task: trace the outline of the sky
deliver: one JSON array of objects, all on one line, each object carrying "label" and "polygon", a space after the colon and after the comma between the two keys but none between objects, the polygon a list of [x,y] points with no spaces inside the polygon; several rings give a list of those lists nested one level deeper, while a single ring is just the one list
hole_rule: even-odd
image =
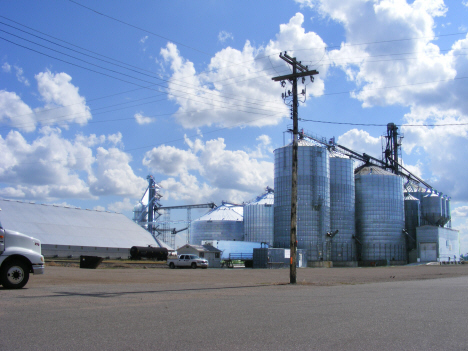
[{"label": "sky", "polygon": [[305,90],[299,109],[299,127],[311,134],[327,138],[334,137],[340,145],[381,158],[382,140],[388,122],[397,124],[402,135],[402,161],[406,168],[451,198],[452,227],[460,231],[461,253],[468,253],[468,163],[463,161],[468,149],[468,0],[414,0],[343,0],[165,1],[16,0],[0,1],[0,197],[40,203],[64,204],[84,208],[122,212],[130,218],[147,185],[147,176],[151,174],[162,187],[162,205],[169,206],[227,201],[241,204],[260,195],[267,186],[273,187],[274,150],[289,142],[290,112],[280,96],[286,89],[270,78],[290,73],[290,66],[278,56],[282,51],[318,72],[314,80],[299,84],[300,91]]}]

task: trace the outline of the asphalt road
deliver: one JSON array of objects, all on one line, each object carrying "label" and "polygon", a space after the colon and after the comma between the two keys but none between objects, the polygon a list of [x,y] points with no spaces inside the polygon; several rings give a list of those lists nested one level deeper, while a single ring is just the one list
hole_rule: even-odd
[{"label": "asphalt road", "polygon": [[[0,290],[0,350],[256,350],[468,350],[468,275],[443,274],[444,270],[416,268],[405,272],[426,272],[421,279],[398,279],[398,274],[405,269],[307,269],[298,271],[298,285],[287,285],[289,270],[183,270],[149,269],[81,270],[76,268],[48,267],[47,276],[32,276],[25,290]],[[377,283],[362,282],[355,279],[350,282],[346,277],[351,275],[385,276],[388,281]],[[333,284],[314,284],[328,275]]]}]

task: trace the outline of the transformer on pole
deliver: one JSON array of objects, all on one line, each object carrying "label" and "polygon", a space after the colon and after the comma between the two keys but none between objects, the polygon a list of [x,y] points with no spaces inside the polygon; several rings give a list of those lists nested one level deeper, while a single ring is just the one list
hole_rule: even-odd
[{"label": "transformer on pole", "polygon": [[[293,141],[292,170],[291,210],[291,225],[290,248],[290,284],[295,284],[297,279],[296,265],[297,263],[297,176],[298,172],[297,168],[298,162],[298,139],[299,135],[298,124],[298,104],[297,81],[298,78],[302,78],[302,82],[305,83],[305,77],[310,77],[311,82],[315,81],[313,75],[320,73],[315,70],[309,71],[307,66],[304,66],[294,58],[290,57],[286,52],[280,54],[280,58],[292,66],[293,70],[292,74],[272,78],[272,80],[281,82],[282,87],[285,87],[287,79],[292,85],[292,92],[289,90],[282,94],[283,100],[291,102],[289,101],[292,96]],[[301,94],[305,96],[306,94],[305,90],[302,90]]]}]

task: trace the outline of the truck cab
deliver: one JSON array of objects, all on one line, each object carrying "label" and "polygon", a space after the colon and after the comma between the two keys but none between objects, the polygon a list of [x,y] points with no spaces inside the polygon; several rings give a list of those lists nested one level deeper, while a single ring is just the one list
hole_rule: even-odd
[{"label": "truck cab", "polygon": [[25,286],[28,282],[30,273],[37,274],[44,274],[44,258],[41,252],[41,242],[37,239],[20,233],[15,231],[4,229],[0,221],[0,284],[6,289],[19,289]]}]

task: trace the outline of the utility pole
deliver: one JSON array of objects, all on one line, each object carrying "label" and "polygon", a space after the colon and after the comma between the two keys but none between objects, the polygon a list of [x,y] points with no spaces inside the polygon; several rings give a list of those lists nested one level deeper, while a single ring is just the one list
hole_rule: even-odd
[{"label": "utility pole", "polygon": [[[298,137],[299,133],[298,124],[298,104],[297,83],[297,79],[303,77],[302,82],[305,83],[305,77],[309,76],[312,83],[314,80],[313,75],[320,73],[315,70],[309,71],[307,66],[304,66],[294,58],[290,57],[287,52],[280,54],[280,58],[292,66],[293,70],[292,74],[271,78],[275,81],[281,81],[281,85],[285,87],[287,79],[293,86],[292,95],[290,90],[282,94],[283,99],[285,101],[292,96],[292,108],[293,130],[293,144],[292,167],[292,179],[291,202],[291,214],[290,249],[290,284],[296,284],[297,278],[296,265],[297,267],[297,190],[298,158]],[[301,94],[306,95],[304,89]]]}]

